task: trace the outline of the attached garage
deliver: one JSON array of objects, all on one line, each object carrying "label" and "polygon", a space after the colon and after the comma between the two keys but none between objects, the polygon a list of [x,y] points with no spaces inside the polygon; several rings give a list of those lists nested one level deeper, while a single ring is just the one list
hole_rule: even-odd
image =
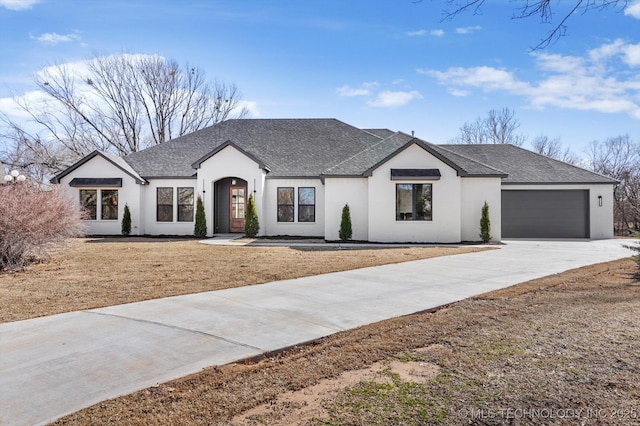
[{"label": "attached garage", "polygon": [[590,238],[589,190],[502,190],[502,238]]}]

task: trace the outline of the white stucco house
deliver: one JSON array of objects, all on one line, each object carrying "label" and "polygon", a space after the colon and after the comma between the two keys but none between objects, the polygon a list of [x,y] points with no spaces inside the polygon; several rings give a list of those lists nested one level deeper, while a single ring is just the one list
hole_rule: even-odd
[{"label": "white stucco house", "polygon": [[435,145],[409,135],[384,129],[359,129],[334,119],[240,119],[227,121],[123,157],[96,151],[59,174],[51,181],[72,191],[74,199],[88,211],[88,233],[95,235],[119,235],[125,204],[129,207],[132,217],[132,235],[193,235],[196,199],[202,197],[209,235],[242,232],[248,194],[254,194],[260,225],[260,236],[310,236],[338,240],[342,209],[345,204],[350,206],[354,240],[378,242],[427,242],[450,243],[479,240],[479,221],[484,201],[489,205],[493,238],[611,238],[613,234],[613,190],[616,180],[510,145]]}]

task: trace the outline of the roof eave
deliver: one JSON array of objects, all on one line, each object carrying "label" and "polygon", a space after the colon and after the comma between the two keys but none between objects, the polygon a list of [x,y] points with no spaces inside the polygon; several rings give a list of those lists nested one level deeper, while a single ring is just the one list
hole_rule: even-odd
[{"label": "roof eave", "polygon": [[221,151],[227,147],[231,147],[235,149],[250,159],[258,164],[259,168],[263,169],[268,172],[271,171],[270,167],[261,160],[237,145],[232,140],[228,140],[217,147],[213,150],[206,154],[191,165],[191,167],[195,169],[199,169],[202,163],[214,156]]},{"label": "roof eave", "polygon": [[72,165],[52,178],[49,183],[55,184],[59,184],[61,179],[88,162],[97,156],[101,157],[131,177],[139,184],[144,184],[148,183],[141,177],[133,174],[116,163],[99,151],[95,150]]}]

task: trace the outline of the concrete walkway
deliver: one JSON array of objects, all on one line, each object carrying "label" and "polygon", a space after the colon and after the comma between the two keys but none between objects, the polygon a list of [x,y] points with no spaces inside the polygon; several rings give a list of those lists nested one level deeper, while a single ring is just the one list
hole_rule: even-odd
[{"label": "concrete walkway", "polygon": [[204,367],[224,364],[304,342],[354,327],[439,306],[482,293],[570,269],[630,256],[632,252],[622,247],[630,240],[581,241],[510,241],[498,250],[430,259],[205,293],[181,296],[58,315],[0,325],[0,425],[42,424],[101,401],[199,371]]}]

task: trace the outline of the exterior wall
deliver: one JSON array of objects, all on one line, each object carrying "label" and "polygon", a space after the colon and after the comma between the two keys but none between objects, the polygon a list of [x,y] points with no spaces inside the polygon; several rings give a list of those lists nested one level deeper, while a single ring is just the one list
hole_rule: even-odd
[{"label": "exterior wall", "polygon": [[[141,196],[144,186],[136,183],[135,179],[102,157],[96,156],[61,179],[59,185],[68,192],[76,204],[80,207],[80,199],[79,190],[84,189],[93,189],[98,190],[97,209],[97,220],[85,220],[88,235],[121,235],[121,224],[125,204],[129,206],[132,219],[132,227],[131,234],[139,235],[144,233],[143,215],[141,211]],[[118,189],[118,220],[101,220],[100,192],[103,188],[109,190]],[[122,188],[86,187],[80,188],[68,186],[73,178],[122,178]]]},{"label": "exterior wall", "polygon": [[352,239],[356,241],[367,241],[369,238],[369,229],[368,200],[369,192],[368,188],[369,182],[368,178],[325,178],[325,216],[324,231],[325,239],[332,241],[339,240],[339,230],[341,221],[342,211],[345,204],[349,205],[351,217],[353,234]]},{"label": "exterior wall", "polygon": [[[578,185],[503,185],[501,189],[510,190],[589,190],[589,207],[590,239],[608,239],[614,237],[613,222],[614,224],[613,211],[613,190],[614,186],[609,184],[594,184],[590,185],[586,184]],[[602,206],[599,206],[598,196],[602,196]]]},{"label": "exterior wall", "polygon": [[501,178],[480,178],[462,177],[461,182],[461,237],[462,241],[480,241],[480,226],[481,210],[486,200],[489,207],[489,211],[492,241],[501,241]]},{"label": "exterior wall", "polygon": [[[259,216],[261,228],[264,228],[264,234],[270,236],[286,235],[295,236],[323,236],[325,228],[324,226],[325,218],[325,188],[320,179],[307,178],[303,179],[290,179],[272,178],[266,180],[264,204],[263,214]],[[293,187],[295,200],[294,205],[294,222],[277,222],[277,187]],[[298,222],[298,187],[315,187],[315,222]]]},{"label": "exterior wall", "polygon": [[227,146],[213,156],[202,163],[197,175],[197,189],[196,194],[202,197],[205,210],[207,225],[207,235],[212,236],[215,232],[214,228],[215,194],[214,185],[216,181],[227,177],[244,179],[247,183],[247,190],[249,194],[253,193],[257,212],[261,227],[259,235],[265,235],[264,217],[265,213],[264,205],[266,172],[255,162],[239,151],[231,146]]},{"label": "exterior wall", "polygon": [[[369,179],[368,198],[369,240],[376,242],[426,242],[455,243],[461,241],[461,204],[460,197],[461,183],[456,171],[417,145],[412,145],[376,169]],[[432,221],[396,221],[396,187],[397,183],[432,183]],[[391,181],[390,176],[390,168],[398,168],[439,169],[441,174],[440,180],[428,181],[421,180],[411,181]]]},{"label": "exterior wall", "polygon": [[[143,193],[143,197],[142,210],[145,218],[144,225],[144,230],[146,234],[155,235],[193,235],[195,223],[195,204],[197,197],[196,179],[149,179],[149,185],[145,186]],[[161,222],[157,221],[157,187],[169,187],[173,188],[173,222]],[[186,222],[178,222],[178,209],[177,188],[183,188],[181,187],[194,188],[194,217],[192,221]],[[133,209],[130,214],[134,215]]]}]

